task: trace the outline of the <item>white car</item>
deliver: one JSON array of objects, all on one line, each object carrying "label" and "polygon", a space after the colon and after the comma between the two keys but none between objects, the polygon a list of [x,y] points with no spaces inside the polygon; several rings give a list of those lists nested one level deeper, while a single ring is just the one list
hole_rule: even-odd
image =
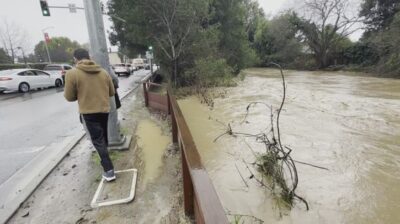
[{"label": "white car", "polygon": [[133,70],[131,64],[116,64],[112,66],[113,69],[115,74],[118,76],[120,76],[122,74],[129,75],[127,76],[131,75],[132,72],[133,74],[134,68]]},{"label": "white car", "polygon": [[52,87],[54,86],[59,87],[63,85],[62,78],[60,74],[50,74],[40,70],[32,69],[13,69],[11,70],[4,70],[0,71],[0,92],[11,91],[18,91],[23,93],[28,92],[32,89],[45,88]]},{"label": "white car", "polygon": [[67,64],[48,64],[50,65],[46,65],[43,70],[44,71],[51,74],[55,73],[59,73],[61,76],[64,84],[65,82],[65,75],[68,70],[72,69],[72,66]]},{"label": "white car", "polygon": [[145,68],[145,63],[144,59],[138,58],[134,59],[133,58],[133,63],[132,63],[136,68],[141,69]]}]

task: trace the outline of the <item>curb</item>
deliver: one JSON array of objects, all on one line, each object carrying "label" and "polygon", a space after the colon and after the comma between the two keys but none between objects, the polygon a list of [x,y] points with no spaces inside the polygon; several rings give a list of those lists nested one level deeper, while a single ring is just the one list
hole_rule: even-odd
[{"label": "curb", "polygon": [[20,206],[34,191],[47,176],[78,143],[84,136],[85,132],[82,131],[76,135],[65,138],[61,143],[61,147],[57,144],[53,143],[47,147],[16,173],[9,179],[0,186],[0,194],[2,198],[0,205],[0,223],[6,223]]}]

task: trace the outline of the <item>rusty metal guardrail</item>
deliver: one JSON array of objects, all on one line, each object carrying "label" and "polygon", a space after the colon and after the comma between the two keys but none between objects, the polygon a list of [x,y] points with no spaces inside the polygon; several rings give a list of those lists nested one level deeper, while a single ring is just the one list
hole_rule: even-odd
[{"label": "rusty metal guardrail", "polygon": [[156,83],[151,82],[151,75],[145,77],[142,81],[143,86],[145,103],[146,107],[154,108],[155,109],[160,110],[167,113],[168,111],[168,101],[167,97],[153,92],[149,91],[152,86],[157,86],[161,87],[161,85]]},{"label": "rusty metal guardrail", "polygon": [[173,142],[178,144],[182,154],[183,191],[184,197],[184,206],[185,214],[189,216],[193,216],[197,224],[222,224],[229,223],[227,217],[209,176],[201,161],[200,155],[197,149],[190,131],[179,106],[172,92],[171,88],[168,89],[167,96],[149,92],[149,88],[153,85],[159,85],[151,82],[150,77],[147,77],[143,82],[144,96],[146,106],[164,111],[169,114],[170,114],[172,126],[172,138]]}]

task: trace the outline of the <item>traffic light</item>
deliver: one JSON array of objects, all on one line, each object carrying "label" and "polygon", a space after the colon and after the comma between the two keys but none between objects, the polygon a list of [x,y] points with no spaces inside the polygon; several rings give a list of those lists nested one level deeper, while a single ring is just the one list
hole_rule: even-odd
[{"label": "traffic light", "polygon": [[50,13],[48,4],[46,0],[40,0],[40,4],[42,12],[42,15],[45,16],[50,16]]}]

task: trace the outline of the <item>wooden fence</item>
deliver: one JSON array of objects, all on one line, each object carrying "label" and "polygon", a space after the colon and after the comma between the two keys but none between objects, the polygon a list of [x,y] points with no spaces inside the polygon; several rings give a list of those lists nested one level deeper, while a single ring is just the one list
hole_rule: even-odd
[{"label": "wooden fence", "polygon": [[182,154],[182,163],[184,204],[184,208],[186,215],[194,217],[196,223],[201,224],[205,223],[210,224],[222,224],[229,223],[227,217],[209,176],[202,163],[200,155],[195,145],[193,138],[179,106],[170,88],[168,90],[166,95],[157,94],[150,91],[151,86],[156,86],[160,85],[151,82],[151,75],[142,80],[143,84],[145,103],[147,107],[164,111],[170,115],[172,126],[172,138],[173,142],[178,144]]}]

